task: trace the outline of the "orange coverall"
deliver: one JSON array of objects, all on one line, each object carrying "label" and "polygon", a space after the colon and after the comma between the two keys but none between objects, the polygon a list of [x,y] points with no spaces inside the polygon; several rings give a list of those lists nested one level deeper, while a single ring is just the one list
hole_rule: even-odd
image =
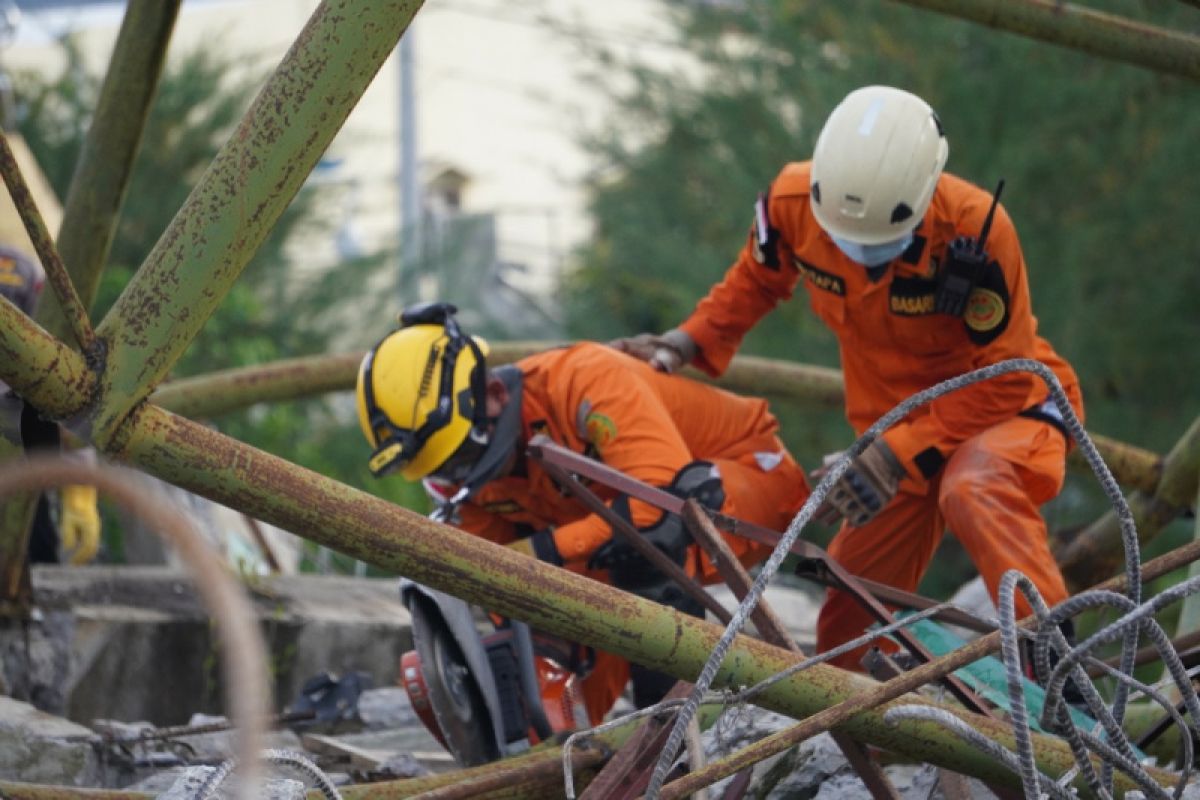
[{"label": "orange coverall", "polygon": [[[893,262],[870,270],[846,258],[815,220],[810,207],[810,163],[785,165],[756,211],[756,220],[765,219],[767,230],[760,237],[757,222],[734,265],[681,326],[698,345],[697,365],[714,376],[724,371],[746,332],[802,281],[814,313],[837,335],[844,378],[847,419],[857,434],[913,393],[978,367],[1017,357],[1037,359],[1053,370],[1082,419],[1082,401],[1075,371],[1038,334],[1028,289],[1026,268],[1015,229],[1003,207],[998,208],[986,247],[993,261],[971,294],[962,319],[932,312],[938,263],[955,236],[979,236],[992,195],[954,176],[944,173],[909,249]],[[1046,527],[1038,507],[1060,491],[1065,472],[1066,436],[1041,405],[1050,394],[1042,379],[1024,372],[1008,374],[952,392],[913,412],[883,435],[907,473],[896,499],[860,530],[843,525],[829,551],[851,573],[914,591],[947,526],[964,546],[995,599],[1000,577],[1009,569],[1019,569],[1031,578],[1049,604],[1067,597],[1061,574],[1048,547]],[[858,635],[873,621],[847,594],[830,590],[818,623],[818,650],[827,650]],[[860,650],[836,661],[843,667],[858,668]],[[1019,616],[1030,612],[1019,599]]]},{"label": "orange coverall", "polygon": [[[513,473],[487,483],[460,510],[459,528],[500,544],[553,525],[555,543],[566,568],[608,582],[607,570],[588,570],[587,561],[613,534],[608,524],[560,489],[537,461],[523,457],[526,443],[536,434],[547,435],[560,445],[591,456],[632,477],[658,487],[668,486],[682,467],[697,459],[717,465],[725,493],[724,512],[781,531],[808,497],[807,478],[777,437],[778,423],[764,400],[741,397],[705,384],[657,372],[644,363],[600,344],[583,343],[530,356],[515,364],[523,374],[522,428],[517,447],[522,456]],[[582,688],[593,723],[600,722],[624,689],[629,677],[629,663],[613,654],[597,653],[595,666]],[[690,546],[685,569],[708,584],[718,580],[715,569],[695,544]],[[739,559],[746,565],[765,559],[771,549],[730,535],[726,539]],[[658,509],[631,499],[630,517],[637,528],[650,527],[662,517]],[[594,483],[589,488],[610,503],[618,493]]]}]

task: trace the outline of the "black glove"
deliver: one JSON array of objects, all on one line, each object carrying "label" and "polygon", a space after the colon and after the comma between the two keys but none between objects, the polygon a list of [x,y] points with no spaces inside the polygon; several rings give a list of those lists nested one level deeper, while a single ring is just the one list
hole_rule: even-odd
[{"label": "black glove", "polygon": [[548,527],[523,538],[514,541],[506,545],[510,549],[556,566],[563,566],[564,562],[557,548],[554,538],[554,527]]}]

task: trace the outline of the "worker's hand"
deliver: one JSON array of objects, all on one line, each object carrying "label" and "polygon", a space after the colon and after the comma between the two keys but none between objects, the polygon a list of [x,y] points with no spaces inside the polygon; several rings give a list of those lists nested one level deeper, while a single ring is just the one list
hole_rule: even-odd
[{"label": "worker's hand", "polygon": [[[823,524],[832,525],[844,517],[851,526],[860,527],[875,517],[894,497],[905,471],[883,439],[878,439],[859,455],[836,483],[834,483],[824,501],[815,514],[815,519]],[[823,466],[812,474],[818,481],[841,454],[826,457]]]},{"label": "worker's hand", "polygon": [[649,363],[660,372],[673,373],[694,359],[699,350],[691,336],[679,329],[672,329],[660,335],[645,333],[632,337],[616,339],[608,343],[613,348]]},{"label": "worker's hand", "polygon": [[70,553],[70,564],[83,564],[93,560],[99,548],[101,524],[97,506],[97,489],[92,485],[69,485],[61,489],[60,535],[63,548]]},{"label": "worker's hand", "polygon": [[528,536],[514,541],[506,545],[509,549],[556,566],[562,566],[564,562],[557,549],[554,539],[554,528],[550,527],[536,532]]}]

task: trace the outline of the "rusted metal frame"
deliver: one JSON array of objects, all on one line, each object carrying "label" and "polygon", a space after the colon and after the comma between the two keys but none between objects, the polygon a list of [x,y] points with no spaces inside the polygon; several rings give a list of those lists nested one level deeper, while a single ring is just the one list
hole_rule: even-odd
[{"label": "rusted metal frame", "polygon": [[[546,437],[534,437],[527,451],[546,467],[556,467],[563,473],[576,473],[672,513],[682,513],[683,499],[649,486],[603,464],[575,453],[554,443]],[[836,588],[849,594],[882,625],[890,625],[896,621],[893,615],[861,582],[815,545],[808,544],[809,557],[821,561],[823,567],[837,584]],[[988,706],[957,677],[948,675],[941,679],[954,696],[968,708],[986,716],[994,716]],[[721,514],[711,513],[712,520],[736,535],[743,535],[752,530],[761,535],[766,535],[777,543],[781,536],[762,527]],[[923,663],[933,660],[933,654],[909,631],[901,627],[893,635],[902,646]]]},{"label": "rusted metal frame", "polygon": [[[543,461],[547,458],[570,472],[577,472],[663,510],[681,514],[684,500],[661,489],[647,485],[603,464],[560,447],[545,437],[533,437],[527,450],[531,456]],[[824,566],[830,560],[824,549],[798,538],[789,551],[803,559],[796,574],[828,586],[841,587],[839,580]],[[758,543],[774,547],[782,537],[778,532],[717,512],[706,510],[707,514],[720,529]],[[856,578],[857,582],[883,602],[919,611],[938,605],[936,601],[867,579]],[[949,609],[934,615],[935,619],[981,632],[991,632],[995,627],[964,611]],[[547,448],[548,457],[541,455],[543,448]]]},{"label": "rusted metal frame", "polygon": [[[663,787],[660,800],[677,800],[692,791],[739,772],[747,766],[777,754],[805,740],[838,726],[850,724],[864,712],[877,711],[880,707],[971,663],[999,651],[1001,643],[1000,631],[996,631],[976,639],[947,654],[899,675],[868,692],[850,697],[840,703],[828,706],[789,729],[772,734],[725,758],[712,762],[702,770]],[[1142,564],[1142,580],[1147,583],[1200,559],[1200,541],[1194,541]],[[1090,588],[1121,593],[1127,591],[1127,578],[1123,573]],[[1171,786],[1174,779],[1169,773],[1161,772],[1154,778],[1166,787]],[[1031,616],[1017,622],[1019,628],[1032,629],[1037,619]]]},{"label": "rusted metal frame", "polygon": [[1160,28],[1059,0],[898,0],[904,4],[968,20],[995,29],[1015,33],[1103,58],[1132,64],[1156,71],[1200,81],[1200,39],[1187,33]]},{"label": "rusted metal frame", "polygon": [[[693,499],[688,499],[684,505],[682,517],[696,540],[705,551],[739,602],[743,600],[751,590],[753,580],[714,525],[703,507]],[[832,737],[875,800],[896,800],[898,795],[880,766],[870,755],[866,748],[848,735],[834,731]],[[762,638],[770,643],[787,649],[801,656],[806,656],[802,648],[795,642],[786,626],[770,606],[765,597],[761,597],[750,616]],[[745,769],[738,777],[753,771]]]},{"label": "rusted metal frame", "polygon": [[21,172],[6,135],[0,130],[0,172],[46,273],[48,281],[63,308],[69,329],[75,341],[84,353],[89,354],[95,352],[96,338],[86,311],[77,294],[29,188]]},{"label": "rusted metal frame", "polygon": [[[674,712],[665,712],[645,719],[632,737],[617,751],[580,796],[579,800],[628,800],[639,797],[649,781],[649,774],[653,769],[657,756],[665,745],[671,729],[669,722],[674,718]],[[664,696],[663,701],[684,701],[690,694],[694,685],[686,681],[681,680]]]},{"label": "rusted metal frame", "polygon": [[554,464],[542,463],[543,468],[560,486],[578,499],[589,511],[598,515],[622,538],[652,565],[673,581],[690,597],[702,605],[724,623],[728,623],[732,618],[730,613],[679,565],[644,538],[631,522],[623,518],[594,493],[565,470]]},{"label": "rusted metal frame", "polygon": [[[66,199],[57,248],[85,310],[91,308],[115,233],[120,211],[162,70],[181,0],[129,0]],[[68,321],[58,303],[43,302],[38,311],[38,320],[59,338],[66,336]]]},{"label": "rusted metal frame", "polygon": [[160,382],[211,316],[287,207],[399,39],[422,2],[418,0],[323,0],[144,262],[96,330],[107,346],[106,363],[87,438],[105,448],[111,447],[124,419]]}]

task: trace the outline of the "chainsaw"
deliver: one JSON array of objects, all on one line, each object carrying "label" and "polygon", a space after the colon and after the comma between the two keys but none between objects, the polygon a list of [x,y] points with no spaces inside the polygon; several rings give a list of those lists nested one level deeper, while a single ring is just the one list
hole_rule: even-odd
[{"label": "chainsaw", "polygon": [[591,666],[587,648],[532,631],[527,624],[514,620],[480,621],[465,601],[405,579],[400,586],[401,598],[411,614],[414,649],[400,656],[400,679],[414,710],[431,734],[465,767],[482,764],[522,752],[559,734],[589,727],[590,720],[579,684]]}]

